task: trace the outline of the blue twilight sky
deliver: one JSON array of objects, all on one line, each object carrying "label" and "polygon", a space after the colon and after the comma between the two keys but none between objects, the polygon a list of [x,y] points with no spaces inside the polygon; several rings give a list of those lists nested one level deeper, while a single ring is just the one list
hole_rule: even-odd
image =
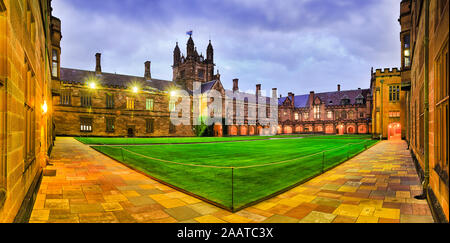
[{"label": "blue twilight sky", "polygon": [[370,80],[370,68],[398,67],[400,62],[399,26],[398,21],[400,0],[394,0],[224,0],[53,0],[53,14],[62,20],[62,54],[61,65],[65,67],[95,70],[95,52],[102,52],[102,70],[108,72],[144,76],[144,62],[149,59],[152,63],[152,77],[162,79],[171,80],[173,50],[178,40],[182,53],[186,54],[187,30],[193,30],[193,38],[198,51],[206,56],[207,40],[212,39],[215,62],[225,88],[232,88],[232,78],[239,78],[239,88],[244,91],[254,90],[257,83],[262,83],[262,89],[269,91],[275,86],[283,96],[292,91],[296,94],[303,94],[313,90],[317,92],[335,91],[338,83],[345,89],[368,88]]}]

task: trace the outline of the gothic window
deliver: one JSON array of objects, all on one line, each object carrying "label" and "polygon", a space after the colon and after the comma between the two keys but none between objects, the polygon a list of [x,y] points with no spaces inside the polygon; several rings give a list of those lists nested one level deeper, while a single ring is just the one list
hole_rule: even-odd
[{"label": "gothic window", "polygon": [[364,97],[360,94],[356,97],[355,101],[356,99],[356,104],[364,104]]},{"label": "gothic window", "polygon": [[92,130],[92,124],[93,120],[94,119],[90,118],[81,117],[80,120],[80,131],[83,132],[92,132],[93,128]]},{"label": "gothic window", "polygon": [[58,74],[59,59],[58,55],[58,51],[55,49],[53,49],[52,52],[52,77],[57,78],[58,78],[59,75]]},{"label": "gothic window", "polygon": [[176,132],[176,126],[171,122],[169,122],[169,133],[172,134]]},{"label": "gothic window", "polygon": [[199,69],[201,70],[198,70],[198,78],[200,79],[204,79],[204,77],[205,71],[203,69]]},{"label": "gothic window", "polygon": [[[435,98],[435,119],[440,122],[436,122],[435,143],[436,165],[435,169],[444,181],[446,175],[447,184],[448,186],[449,165],[448,150],[449,142],[448,144],[449,136],[449,114],[448,109],[449,105],[449,70],[450,66],[449,63],[448,42],[444,43],[444,48],[438,55],[440,56],[436,59],[435,66]],[[441,188],[445,188],[445,184],[444,186]]]},{"label": "gothic window", "polygon": [[183,70],[181,71],[180,72],[180,78],[183,79],[185,78],[185,71]]},{"label": "gothic window", "polygon": [[297,112],[293,115],[295,115],[295,120],[299,120],[299,114]]},{"label": "gothic window", "polygon": [[349,111],[348,115],[349,119],[354,119],[354,112],[353,111]]},{"label": "gothic window", "polygon": [[69,90],[63,90],[61,91],[60,100],[60,105],[71,105],[71,91]]},{"label": "gothic window", "polygon": [[403,50],[404,60],[404,67],[410,67],[411,63],[410,43],[410,35],[408,34],[403,36],[404,40],[403,38],[404,46]]},{"label": "gothic window", "polygon": [[310,113],[306,112],[304,113],[303,114],[304,120],[307,120],[309,118],[309,114]]},{"label": "gothic window", "polygon": [[152,99],[146,99],[146,110],[153,111],[154,107],[154,100]]},{"label": "gothic window", "polygon": [[314,119],[320,119],[320,105],[314,105]]},{"label": "gothic window", "polygon": [[24,99],[25,101],[24,105],[25,113],[24,141],[24,170],[26,170],[29,166],[35,159],[35,150],[36,128],[35,97],[36,99],[35,84],[36,82],[34,73],[31,68],[28,61],[26,61],[27,69],[25,76],[25,95]]},{"label": "gothic window", "polygon": [[360,112],[360,118],[364,118],[364,112]]},{"label": "gothic window", "polygon": [[127,97],[127,109],[130,110],[134,110],[135,108],[135,99],[131,97]]},{"label": "gothic window", "polygon": [[350,100],[347,96],[343,96],[345,97],[341,99],[341,105],[349,105],[350,104]]},{"label": "gothic window", "polygon": [[115,120],[112,116],[111,118],[106,118],[106,132],[113,133],[115,129]]},{"label": "gothic window", "polygon": [[91,107],[92,105],[92,98],[91,93],[87,92],[82,92],[80,98],[80,102],[82,107]]},{"label": "gothic window", "polygon": [[400,99],[400,85],[393,85],[389,86],[389,101],[399,101]]},{"label": "gothic window", "polygon": [[146,132],[149,133],[153,133],[154,131],[154,119],[147,119],[146,122]]},{"label": "gothic window", "polygon": [[169,112],[171,112],[175,111],[176,107],[176,105],[175,100],[173,100],[171,99],[169,103]]},{"label": "gothic window", "polygon": [[346,111],[342,111],[341,114],[340,118],[341,116],[341,119],[347,119],[347,115]]},{"label": "gothic window", "polygon": [[332,119],[333,117],[333,112],[332,111],[328,111],[327,113],[327,117],[328,119]]},{"label": "gothic window", "polygon": [[106,108],[110,109],[114,108],[114,98],[113,94],[106,94]]}]

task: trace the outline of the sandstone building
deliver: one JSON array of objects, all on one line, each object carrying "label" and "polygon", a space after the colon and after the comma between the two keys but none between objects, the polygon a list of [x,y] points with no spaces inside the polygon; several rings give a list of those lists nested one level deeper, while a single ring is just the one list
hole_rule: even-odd
[{"label": "sandstone building", "polygon": [[0,155],[0,222],[21,222],[30,212],[32,205],[28,202],[33,201],[36,184],[38,185],[52,145],[52,112],[51,83],[52,37],[53,33],[52,26],[59,23],[58,19],[52,16],[51,0],[0,0]]},{"label": "sandstone building", "polygon": [[391,139],[400,139],[405,138],[405,120],[406,116],[405,109],[405,95],[401,88],[401,72],[397,68],[389,69],[387,68],[383,70],[377,69],[371,72],[371,88],[373,96],[373,105],[371,113],[372,115],[372,133],[374,138]]},{"label": "sandstone building", "polygon": [[[54,81],[54,99],[54,123],[56,135],[69,136],[129,136],[127,137],[195,136],[196,134],[193,124],[193,108],[198,105],[201,116],[205,116],[211,112],[209,106],[214,98],[209,96],[215,91],[219,92],[222,102],[222,117],[233,116],[225,108],[225,102],[233,102],[238,105],[242,104],[246,110],[243,120],[236,120],[234,124],[225,126],[225,120],[215,122],[212,135],[216,136],[231,135],[251,135],[256,134],[257,126],[256,121],[248,123],[248,107],[255,108],[257,104],[256,95],[239,92],[238,85],[238,79],[233,80],[233,91],[225,90],[220,80],[220,74],[214,72],[213,47],[210,40],[208,47],[206,59],[198,53],[191,35],[187,42],[186,57],[182,54],[177,43],[173,53],[173,79],[169,81],[153,78],[151,74],[151,61],[145,62],[143,70],[145,74],[141,77],[103,72],[101,65],[101,54],[97,52],[95,70],[82,70],[67,68],[61,68],[53,75]],[[171,99],[179,91],[185,91],[191,99],[189,109],[191,120],[188,125],[173,125],[170,115],[175,110],[179,103],[176,99]],[[60,66],[59,61],[60,49],[55,48],[55,69]],[[199,83],[200,96],[194,97],[194,82]],[[261,85],[257,85],[257,89],[261,90]]]},{"label": "sandstone building", "polygon": [[278,133],[290,134],[293,133],[313,133],[336,134],[367,134],[371,132],[371,112],[372,98],[370,89],[342,90],[339,84],[337,91],[332,92],[318,93],[311,91],[310,94],[301,95],[297,95],[290,93],[285,97],[280,97],[278,101],[279,103],[279,120]]},{"label": "sandstone building", "polygon": [[405,95],[406,126],[405,135],[412,153],[416,159],[420,173],[423,177],[424,193],[428,200],[435,217],[448,222],[449,218],[449,159],[448,155],[449,125],[449,114],[448,110],[449,88],[449,4],[449,0],[403,0],[400,4],[400,13],[399,22],[401,26],[400,40],[401,46],[401,85]]}]

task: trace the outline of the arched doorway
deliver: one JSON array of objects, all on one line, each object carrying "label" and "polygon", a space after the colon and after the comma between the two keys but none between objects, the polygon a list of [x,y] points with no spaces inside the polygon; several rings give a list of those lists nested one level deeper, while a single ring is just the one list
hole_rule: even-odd
[{"label": "arched doorway", "polygon": [[287,134],[292,134],[292,127],[290,126],[285,126],[284,129],[284,133]]},{"label": "arched doorway", "polygon": [[127,129],[127,136],[130,137],[134,137],[134,129],[130,127],[130,128]]},{"label": "arched doorway", "polygon": [[222,137],[223,135],[223,129],[221,124],[215,124],[214,127],[214,136],[218,137]]},{"label": "arched doorway", "polygon": [[396,123],[392,123],[388,125],[388,140],[401,140],[401,124],[397,122]]},{"label": "arched doorway", "polygon": [[342,125],[338,125],[336,128],[336,134],[341,135],[345,134],[344,133],[344,126]]},{"label": "arched doorway", "polygon": [[347,133],[350,134],[354,134],[355,132],[355,128],[353,126],[349,126],[347,129]]},{"label": "arched doorway", "polygon": [[235,126],[231,126],[230,129],[230,135],[235,136],[237,135],[237,127]]}]

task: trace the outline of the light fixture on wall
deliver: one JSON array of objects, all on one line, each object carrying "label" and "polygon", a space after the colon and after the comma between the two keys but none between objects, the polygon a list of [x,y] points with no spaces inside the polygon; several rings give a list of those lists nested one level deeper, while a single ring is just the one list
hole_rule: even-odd
[{"label": "light fixture on wall", "polygon": [[47,103],[44,99],[44,102],[42,106],[42,113],[45,114],[46,114],[48,109]]}]

